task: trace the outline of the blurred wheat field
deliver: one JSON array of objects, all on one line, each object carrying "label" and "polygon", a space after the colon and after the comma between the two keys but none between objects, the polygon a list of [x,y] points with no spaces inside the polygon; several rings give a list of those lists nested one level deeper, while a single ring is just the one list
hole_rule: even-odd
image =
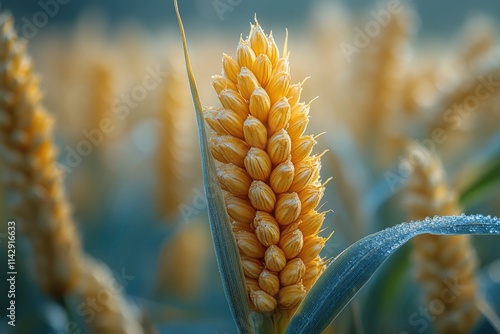
[{"label": "blurred wheat field", "polygon": [[[70,30],[41,30],[36,38],[25,41],[12,24],[21,18],[11,16],[6,5],[0,20],[0,206],[2,263],[7,263],[7,221],[17,221],[16,248],[16,328],[8,324],[7,302],[1,301],[0,333],[237,333],[224,295],[211,241],[202,176],[198,135],[178,30],[162,30],[152,33],[132,24],[110,30],[105,19],[93,14],[81,17]],[[316,209],[324,223],[310,229],[324,244],[304,266],[304,271],[334,257],[356,240],[397,223],[439,215],[458,215],[463,212],[499,216],[500,142],[500,25],[488,15],[471,15],[451,38],[419,36],[419,13],[408,4],[396,10],[374,6],[372,12],[353,13],[338,3],[319,2],[309,13],[303,26],[290,26],[287,33],[291,81],[308,111],[300,119],[315,136],[318,161],[305,166],[294,160],[295,169],[330,182],[321,184],[324,194]],[[494,333],[500,329],[500,255],[495,237],[421,236],[390,259],[326,332],[342,333]],[[226,54],[237,59],[239,32],[248,32],[253,16],[224,34],[189,27],[189,50],[203,106],[220,105],[217,85]],[[279,270],[248,257],[243,268],[250,288],[263,273],[277,280]],[[282,23],[258,22],[273,34],[280,51],[286,39]],[[316,279],[301,275],[297,284],[304,295]],[[373,12],[387,11],[386,21],[378,21]],[[286,100],[293,106],[297,101],[292,93]],[[443,297],[443,291],[455,292],[451,299]],[[0,294],[7,296],[7,286],[0,287]],[[259,301],[249,287],[252,302]]]}]

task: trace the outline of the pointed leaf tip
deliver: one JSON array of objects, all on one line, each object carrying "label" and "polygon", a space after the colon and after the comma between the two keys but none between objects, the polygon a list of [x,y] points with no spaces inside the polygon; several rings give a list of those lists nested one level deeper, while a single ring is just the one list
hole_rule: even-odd
[{"label": "pointed leaf tip", "polygon": [[329,263],[328,267],[307,295],[292,318],[286,333],[321,333],[334,320],[391,254],[409,240],[415,236],[426,233],[442,235],[452,235],[463,234],[500,235],[500,220],[495,217],[476,215],[462,215],[427,218],[425,220],[408,223],[403,223],[368,236],[360,240],[349,247]]}]

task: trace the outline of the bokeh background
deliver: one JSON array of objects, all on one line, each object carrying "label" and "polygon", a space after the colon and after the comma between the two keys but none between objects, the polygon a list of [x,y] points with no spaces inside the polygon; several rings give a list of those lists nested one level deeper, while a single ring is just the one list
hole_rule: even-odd
[{"label": "bokeh background", "polygon": [[[85,252],[106,264],[123,285],[126,298],[145,327],[163,333],[235,333],[235,329],[222,290],[208,230],[194,117],[181,56],[181,44],[171,1],[71,0],[58,4],[57,12],[32,33],[27,26],[48,1],[2,0],[0,10],[11,12],[19,35],[26,37],[36,72],[40,74],[44,103],[56,120],[54,135],[60,151],[59,164]],[[180,3],[195,72],[204,105],[217,105],[209,76],[220,73],[222,51],[234,56],[240,33],[246,36],[255,13],[266,33],[271,29],[280,47],[288,28],[293,82],[311,76],[302,93],[305,102],[320,97],[313,105],[309,133],[329,132],[320,139],[316,153],[328,148],[322,172],[323,179],[333,176],[324,199],[324,208],[335,211],[327,216],[325,235],[337,231],[324,249],[324,257],[333,257],[360,237],[406,220],[406,211],[395,190],[387,185],[386,173],[395,169],[405,146],[402,137],[423,138],[427,126],[433,122],[433,107],[448,86],[475,72],[473,65],[499,46],[500,3],[496,0],[466,1],[401,1],[405,14],[399,20],[398,36],[386,44],[378,35],[367,48],[351,58],[342,54],[341,43],[353,43],[353,29],[373,20],[369,11],[384,7],[386,2],[357,1],[233,1],[229,11],[218,12],[212,0],[187,0]],[[416,333],[418,328],[407,319],[421,306],[411,267],[411,247],[404,247],[338,320],[339,332],[363,332]],[[3,297],[0,302],[0,333],[80,333],[66,329],[67,313],[64,306],[44,295],[36,284],[29,244],[18,235],[17,328],[7,327]],[[490,157],[498,157],[500,113],[497,95],[484,107],[492,111],[488,117],[474,116],[466,129],[440,151],[451,184],[463,191]],[[124,101],[151,71],[162,74],[156,87],[121,119],[112,112],[114,130],[72,167],[70,155],[86,137],[83,132],[98,128],[99,120]],[[478,237],[473,240],[480,260],[478,273],[498,315],[500,311],[500,261],[496,237]],[[392,113],[382,129],[392,129],[376,150],[363,133],[374,131],[375,138],[386,130],[371,130],[366,111],[378,98],[370,95],[379,84],[380,75],[390,76],[387,101]],[[494,189],[466,206],[466,212],[499,215],[500,190]],[[78,300],[69,296],[65,306],[83,334],[87,331],[86,321],[77,315]],[[378,75],[373,69],[385,64],[380,49],[394,52],[387,70]],[[475,44],[486,45],[467,63],[467,53]],[[494,333],[492,327],[483,321],[479,333]],[[409,103],[398,101],[408,90]],[[433,333],[431,324],[420,332]],[[407,89],[396,92],[393,86]],[[0,257],[5,264],[5,250]]]}]

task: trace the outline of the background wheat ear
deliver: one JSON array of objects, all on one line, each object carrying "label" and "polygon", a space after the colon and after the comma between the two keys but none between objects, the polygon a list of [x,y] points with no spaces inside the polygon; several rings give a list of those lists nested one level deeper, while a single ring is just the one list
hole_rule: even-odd
[{"label": "background wheat ear", "polygon": [[194,147],[192,137],[194,133],[193,123],[189,121],[187,112],[189,101],[189,94],[186,79],[180,74],[179,66],[180,60],[173,54],[169,59],[169,73],[161,87],[162,92],[159,97],[158,116],[161,128],[156,159],[156,164],[158,181],[157,186],[157,198],[159,211],[168,223],[174,223],[181,210],[180,205],[186,201],[190,194],[190,190],[194,187],[196,179],[193,174]]},{"label": "background wheat ear", "polygon": [[78,266],[81,256],[80,242],[70,215],[70,208],[64,196],[61,174],[56,165],[56,151],[51,138],[53,120],[42,107],[38,81],[33,72],[31,62],[26,54],[26,44],[17,38],[10,15],[5,13],[0,16],[1,49],[0,60],[4,69],[0,75],[0,83],[6,95],[1,102],[0,121],[1,149],[5,174],[2,181],[6,191],[7,202],[11,211],[12,218],[19,222],[21,229],[30,241],[36,266],[37,278],[43,290],[53,297],[60,298],[74,290],[80,275]]},{"label": "background wheat ear", "polygon": [[[476,306],[476,299],[478,295],[478,288],[475,275],[478,266],[475,250],[470,236],[466,235],[449,236],[429,235],[422,235],[413,239],[413,257],[415,262],[417,279],[422,286],[425,305],[436,300],[442,301],[444,311],[436,315],[435,326],[439,333],[468,333],[478,320],[479,312]],[[405,205],[408,212],[409,219],[414,220],[437,215],[446,216],[461,214],[462,210],[460,206],[456,195],[447,184],[444,169],[438,157],[426,151],[421,161],[416,167],[405,191]],[[423,148],[414,142],[409,145],[408,150],[415,152],[425,152]],[[443,295],[446,291],[450,295],[444,300]],[[450,286],[455,286],[458,291],[450,290]]]},{"label": "background wheat ear", "polygon": [[9,14],[3,13],[0,17],[0,61],[4,70],[0,74],[0,86],[6,97],[0,101],[0,148],[3,170],[2,187],[5,192],[12,219],[19,223],[20,229],[29,241],[35,265],[35,274],[41,289],[49,296],[60,302],[70,294],[76,294],[84,300],[96,297],[98,293],[106,293],[109,299],[104,312],[97,312],[94,318],[87,323],[94,332],[130,333],[134,334],[143,332],[134,313],[128,311],[128,306],[120,291],[110,291],[109,282],[113,283],[112,275],[106,266],[99,264],[84,254],[71,214],[70,207],[64,193],[62,175],[56,164],[56,149],[52,137],[52,119],[42,106],[37,77],[34,75],[31,62],[26,53],[26,44],[19,40],[13,28],[13,23]]}]

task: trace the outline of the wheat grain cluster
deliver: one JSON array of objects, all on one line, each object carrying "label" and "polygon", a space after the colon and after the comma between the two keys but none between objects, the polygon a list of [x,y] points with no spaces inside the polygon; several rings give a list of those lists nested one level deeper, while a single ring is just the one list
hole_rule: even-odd
[{"label": "wheat grain cluster", "polygon": [[223,107],[203,110],[205,118],[213,132],[210,143],[213,156],[219,163],[217,167],[219,181],[223,190],[227,211],[232,221],[232,227],[239,249],[251,306],[259,312],[271,312],[277,309],[293,309],[299,304],[322,270],[324,263],[319,254],[327,239],[317,236],[326,213],[316,211],[324,192],[324,187],[320,180],[321,155],[310,155],[316,142],[314,136],[304,134],[307,126],[310,105],[300,101],[302,83],[292,84],[288,56],[280,53],[272,34],[266,35],[256,20],[251,26],[248,38],[239,40],[235,59],[225,53],[222,61],[223,73],[212,77],[212,83]]}]

